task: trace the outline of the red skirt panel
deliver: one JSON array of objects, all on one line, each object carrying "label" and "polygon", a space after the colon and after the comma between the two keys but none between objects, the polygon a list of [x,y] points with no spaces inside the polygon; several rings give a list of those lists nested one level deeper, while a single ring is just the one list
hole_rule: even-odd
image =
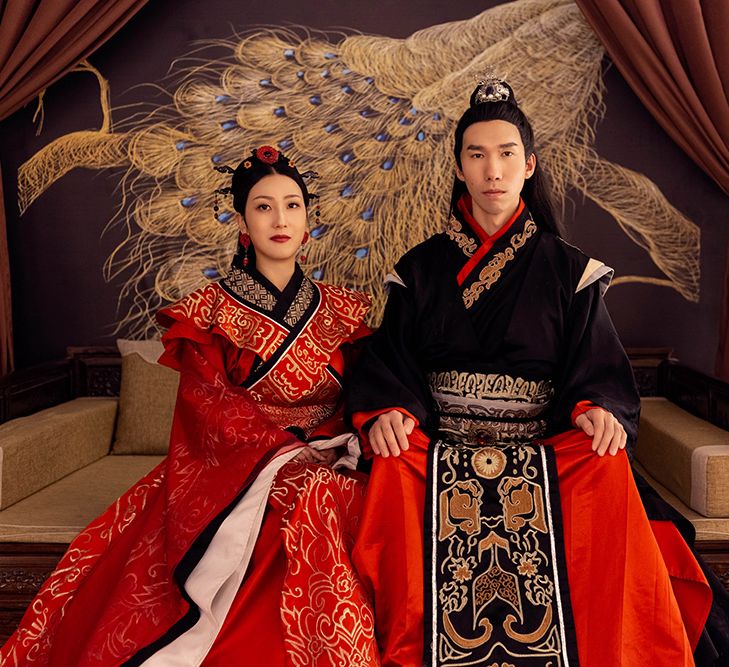
[{"label": "red skirt panel", "polygon": [[[615,456],[598,457],[591,449],[591,439],[582,432],[573,430],[544,441],[556,454],[568,576],[580,663],[590,667],[641,666],[647,665],[673,667],[694,665],[691,644],[698,636],[696,629],[704,626],[711,599],[710,591],[692,554],[663,539],[659,545],[644,510],[624,451]],[[423,658],[423,524],[428,438],[417,429],[410,438],[410,449],[397,458],[374,458],[363,514],[353,556],[354,565],[374,598],[377,640],[383,667],[421,667]],[[691,585],[691,594],[685,594],[680,584],[675,592],[666,564],[666,557]],[[671,552],[664,557],[661,546]]]}]

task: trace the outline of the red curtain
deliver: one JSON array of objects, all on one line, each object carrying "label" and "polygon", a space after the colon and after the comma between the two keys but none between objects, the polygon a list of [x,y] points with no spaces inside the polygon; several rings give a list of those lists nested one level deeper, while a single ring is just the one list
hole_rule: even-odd
[{"label": "red curtain", "polygon": [[[611,58],[630,86],[657,121],[686,153],[729,195],[729,49],[726,45],[729,32],[729,2],[713,0],[682,0],[678,3],[658,0],[575,0],[578,6],[602,42]],[[720,337],[715,372],[729,381],[729,256],[728,252],[720,330]]]},{"label": "red curtain", "polygon": [[[146,4],[146,0],[8,0],[0,4],[0,121],[12,114],[65,74],[70,69],[92,53],[115,33]],[[11,293],[4,201],[0,182],[0,376],[8,372],[13,368]]]}]

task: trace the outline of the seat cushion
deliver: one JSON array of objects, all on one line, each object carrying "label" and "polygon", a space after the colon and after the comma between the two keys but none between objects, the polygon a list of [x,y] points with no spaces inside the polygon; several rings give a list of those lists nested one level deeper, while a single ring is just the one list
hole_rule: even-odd
[{"label": "seat cushion", "polygon": [[0,512],[0,542],[70,542],[79,532],[129,488],[165,458],[158,456],[105,456]]},{"label": "seat cushion", "polygon": [[707,517],[729,517],[729,432],[715,426],[704,420],[694,416],[664,398],[642,398],[641,403],[641,417],[635,453],[635,457],[651,476],[693,510]]},{"label": "seat cushion", "polygon": [[29,416],[15,419],[0,425],[0,509],[4,509],[82,467],[107,455],[109,452],[117,409],[117,400],[112,398],[79,398],[41,411]]},{"label": "seat cushion", "polygon": [[634,461],[633,466],[665,501],[692,523],[696,531],[696,541],[724,541],[729,539],[729,518],[715,518],[707,517],[693,510],[651,476],[639,462]]},{"label": "seat cushion", "polygon": [[164,349],[159,340],[131,341],[120,339],[117,344],[122,355],[122,367],[119,414],[112,454],[166,455],[168,449],[171,426],[179,379],[178,373],[155,362]]}]

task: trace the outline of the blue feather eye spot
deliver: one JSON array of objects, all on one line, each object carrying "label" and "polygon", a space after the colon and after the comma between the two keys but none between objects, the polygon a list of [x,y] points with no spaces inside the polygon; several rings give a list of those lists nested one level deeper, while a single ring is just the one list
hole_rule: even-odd
[{"label": "blue feather eye spot", "polygon": [[278,147],[282,150],[287,150],[292,147],[294,143],[292,139],[289,138],[281,140],[278,144]]},{"label": "blue feather eye spot", "polygon": [[180,202],[181,205],[186,208],[190,208],[196,204],[197,200],[198,199],[194,196],[189,196],[181,199]]},{"label": "blue feather eye spot", "polygon": [[369,254],[369,250],[367,247],[363,247],[355,250],[354,254],[357,259],[362,259],[366,258]]},{"label": "blue feather eye spot", "polygon": [[259,85],[263,87],[272,87],[272,82],[270,78],[263,78],[259,80]]},{"label": "blue feather eye spot", "polygon": [[295,57],[295,50],[291,48],[289,48],[284,50],[284,57],[288,60],[293,60]]},{"label": "blue feather eye spot", "polygon": [[375,137],[375,139],[379,142],[385,142],[389,140],[389,134],[385,132],[379,132]]},{"label": "blue feather eye spot", "polygon": [[340,192],[340,196],[345,198],[348,197],[352,196],[354,192],[354,188],[351,184],[347,184]]},{"label": "blue feather eye spot", "polygon": [[273,115],[279,118],[285,117],[286,116],[286,112],[285,107],[281,106],[276,108],[273,111]]},{"label": "blue feather eye spot", "polygon": [[360,111],[360,116],[367,118],[373,117],[379,114],[376,111],[369,107],[366,107]]},{"label": "blue feather eye spot", "polygon": [[324,54],[324,58],[330,60],[335,59],[337,58],[337,54],[332,52],[327,52]]},{"label": "blue feather eye spot", "polygon": [[386,171],[388,171],[392,169],[394,165],[394,161],[395,162],[393,158],[389,158],[381,164],[381,168]]},{"label": "blue feather eye spot", "polygon": [[237,122],[234,120],[227,120],[229,121],[225,121],[220,124],[223,131],[228,131],[238,127]]},{"label": "blue feather eye spot", "polygon": [[331,74],[329,69],[324,69],[320,74],[322,78],[329,78]]},{"label": "blue feather eye spot", "polygon": [[347,164],[354,160],[355,156],[354,152],[352,151],[346,151],[345,153],[341,154],[340,158],[343,163]]},{"label": "blue feather eye spot", "polygon": [[337,130],[339,126],[335,123],[330,123],[324,126],[324,131],[330,134]]},{"label": "blue feather eye spot", "polygon": [[351,94],[355,91],[354,90],[351,86],[345,84],[341,86],[341,90],[345,93],[347,94]]},{"label": "blue feather eye spot", "polygon": [[432,119],[436,121],[440,121],[441,119],[441,114],[437,112],[432,115]]},{"label": "blue feather eye spot", "polygon": [[303,80],[305,76],[305,72],[303,70],[299,70],[296,74],[297,78],[298,78],[301,80]]},{"label": "blue feather eye spot", "polygon": [[411,119],[407,117],[403,117],[399,120],[399,124],[404,126],[408,126],[412,124],[413,123],[412,119]]},{"label": "blue feather eye spot", "polygon": [[420,142],[421,141],[423,141],[426,137],[426,133],[422,130],[421,130],[417,133],[416,138],[416,140]]},{"label": "blue feather eye spot", "polygon": [[344,76],[351,74],[351,70],[348,68],[344,68],[341,70],[341,74],[346,75]]},{"label": "blue feather eye spot", "polygon": [[309,101],[312,105],[316,106],[321,105],[322,101],[321,95],[317,94],[310,96]]},{"label": "blue feather eye spot", "polygon": [[213,155],[211,159],[214,164],[218,164],[222,162],[223,160],[222,156],[218,154],[214,155]]},{"label": "blue feather eye spot", "polygon": [[360,216],[362,220],[367,221],[371,221],[374,217],[374,211],[373,207],[370,207],[365,210],[361,212]]},{"label": "blue feather eye spot", "polygon": [[392,96],[389,96],[388,99],[389,102],[393,104],[396,104],[400,102],[401,100],[400,98]]},{"label": "blue feather eye spot", "polygon": [[220,94],[215,96],[215,102],[218,103],[226,103],[230,101],[230,96],[226,94]]},{"label": "blue feather eye spot", "polygon": [[323,224],[314,228],[311,232],[311,237],[315,239],[319,239],[324,235],[328,228],[328,226]]},{"label": "blue feather eye spot", "polygon": [[228,222],[233,217],[233,213],[229,211],[224,211],[226,212],[218,213],[217,218],[218,222],[223,223],[223,224]]},{"label": "blue feather eye spot", "polygon": [[374,82],[374,78],[370,76],[369,76],[365,78],[366,83],[370,85],[372,85]]},{"label": "blue feather eye spot", "polygon": [[410,110],[410,114],[414,116],[415,116],[418,114],[418,110],[414,107],[413,106]]},{"label": "blue feather eye spot", "polygon": [[315,280],[322,280],[324,275],[324,270],[320,268],[315,270],[312,273],[312,278]]},{"label": "blue feather eye spot", "polygon": [[209,267],[202,270],[202,274],[207,278],[212,280],[220,278],[221,276],[218,270],[212,267]]},{"label": "blue feather eye spot", "polygon": [[183,150],[189,146],[190,142],[188,141],[183,140],[176,142],[175,146],[177,150]]}]

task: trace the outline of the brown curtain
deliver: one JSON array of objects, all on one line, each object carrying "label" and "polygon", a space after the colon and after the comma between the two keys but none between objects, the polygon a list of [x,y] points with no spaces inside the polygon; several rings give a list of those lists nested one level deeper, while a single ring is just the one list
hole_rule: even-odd
[{"label": "brown curtain", "polygon": [[[147,0],[8,0],[0,3],[0,120],[11,115],[94,51],[113,35],[146,4]],[[8,372],[13,368],[10,275],[2,186],[0,182],[0,376]]]},{"label": "brown curtain", "polygon": [[[669,2],[658,0],[575,0],[578,6],[602,42],[611,58],[630,86],[653,116],[682,149],[729,195],[729,49],[726,45],[729,32],[729,3],[724,0],[685,0]],[[720,331],[720,337],[715,372],[729,381],[729,259],[728,255]]]}]

